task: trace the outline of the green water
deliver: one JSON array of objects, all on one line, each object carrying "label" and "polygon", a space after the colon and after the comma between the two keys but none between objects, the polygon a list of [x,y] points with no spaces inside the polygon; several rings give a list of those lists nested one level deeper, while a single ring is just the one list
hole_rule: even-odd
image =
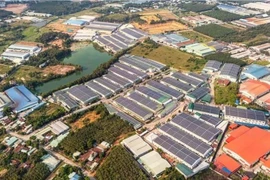
[{"label": "green water", "polygon": [[63,62],[65,63],[69,63],[79,65],[83,68],[83,70],[79,72],[72,74],[62,78],[53,80],[43,84],[43,85],[36,88],[37,92],[40,93],[45,93],[58,88],[61,86],[68,84],[82,77],[90,74],[101,64],[108,61],[111,57],[108,53],[104,52],[100,52],[95,49],[92,45],[90,45],[71,53],[73,54],[69,57],[64,59]]}]

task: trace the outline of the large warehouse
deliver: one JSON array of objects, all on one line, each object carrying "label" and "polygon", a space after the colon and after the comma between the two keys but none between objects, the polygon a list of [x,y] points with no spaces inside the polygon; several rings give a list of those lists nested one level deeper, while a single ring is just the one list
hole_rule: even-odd
[{"label": "large warehouse", "polygon": [[221,69],[222,64],[221,62],[213,60],[208,60],[203,69],[204,72],[209,72],[211,73],[219,71],[220,67]]},{"label": "large warehouse", "polygon": [[228,154],[239,161],[242,164],[249,167],[252,166],[262,158],[270,152],[270,134],[268,131],[261,129],[257,127],[253,127],[238,137],[227,144],[223,147],[223,150]]},{"label": "large warehouse", "polygon": [[249,103],[262,96],[270,92],[270,85],[266,83],[256,80],[254,80],[250,79],[240,84],[239,93],[246,98],[247,98],[251,101],[250,102],[246,102],[244,103]]},{"label": "large warehouse", "polygon": [[235,64],[229,63],[225,63],[221,70],[220,75],[219,73],[219,78],[226,79],[230,80],[232,82],[236,82],[238,79],[238,75],[240,70],[240,66],[239,66]]},{"label": "large warehouse", "polygon": [[5,93],[11,100],[13,104],[12,103],[13,110],[15,113],[19,113],[23,111],[34,107],[38,105],[39,103],[39,99],[33,94],[23,85],[19,85],[11,88],[5,91]]},{"label": "large warehouse", "polygon": [[224,115],[224,119],[238,124],[249,126],[256,126],[264,128],[269,128],[264,112],[255,110],[242,109],[228,106],[225,107]]},{"label": "large warehouse", "polygon": [[257,80],[269,75],[270,75],[270,69],[268,67],[255,64],[250,64],[252,65],[249,65],[243,68],[243,70],[241,74],[241,80],[248,79],[252,79]]}]

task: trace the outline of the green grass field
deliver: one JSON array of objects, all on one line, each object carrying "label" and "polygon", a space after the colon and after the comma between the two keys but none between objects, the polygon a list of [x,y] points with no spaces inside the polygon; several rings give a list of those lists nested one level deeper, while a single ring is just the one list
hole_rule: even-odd
[{"label": "green grass field", "polygon": [[22,32],[22,33],[24,37],[24,39],[22,40],[29,41],[36,41],[37,38],[41,35],[46,32],[47,32],[51,31],[47,28],[45,27],[40,28],[31,26],[27,28]]},{"label": "green grass field", "polygon": [[259,61],[255,61],[254,64],[256,64],[260,65],[265,66],[270,64],[270,62],[265,60],[261,60]]},{"label": "green grass field", "polygon": [[4,64],[0,64],[0,74],[4,74],[8,72],[11,68],[10,66]]},{"label": "green grass field", "polygon": [[[199,62],[189,61],[189,59],[193,57],[193,55],[183,52],[179,50],[164,46],[160,46],[157,48],[152,48],[145,44],[140,44],[131,50],[130,54],[141,56],[152,59],[165,64],[176,69],[184,71],[191,71],[195,70],[196,71],[200,71],[202,68],[204,64],[202,64]],[[201,62],[204,63],[203,59]]]},{"label": "green grass field", "polygon": [[197,41],[198,42],[205,43],[209,42],[213,40],[213,38],[205,35],[198,32],[192,31],[182,31],[184,32],[180,32],[180,34],[190,39],[193,39]]}]

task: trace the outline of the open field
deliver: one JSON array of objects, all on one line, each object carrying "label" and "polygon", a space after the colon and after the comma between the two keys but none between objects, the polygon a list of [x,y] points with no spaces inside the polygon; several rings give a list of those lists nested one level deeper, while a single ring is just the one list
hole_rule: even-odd
[{"label": "open field", "polygon": [[100,118],[100,115],[95,112],[96,111],[92,111],[86,114],[71,125],[73,130],[77,129],[81,129],[82,128],[86,125],[95,121],[99,118]]},{"label": "open field", "polygon": [[46,25],[46,27],[53,31],[66,33],[71,34],[72,34],[78,30],[81,28],[78,26],[76,26],[66,25],[62,23],[66,21],[65,19],[59,19],[59,20],[52,22]]},{"label": "open field", "polygon": [[6,4],[8,5],[4,8],[1,8],[7,11],[10,11],[14,13],[15,14],[19,14],[21,13],[28,8],[28,5],[26,4]]},{"label": "open field", "polygon": [[201,62],[195,61],[188,60],[193,57],[191,54],[186,53],[179,50],[175,49],[165,46],[160,46],[157,48],[152,48],[144,44],[140,44],[131,50],[131,54],[141,56],[152,59],[165,64],[176,69],[184,71],[200,71],[203,67],[205,62],[203,60],[199,61]]},{"label": "open field", "polygon": [[147,32],[150,34],[156,34],[163,33],[169,31],[186,30],[187,28],[188,27],[178,22],[174,21],[171,21],[169,22],[157,24],[143,24],[141,25],[137,23],[133,23],[133,25],[137,28]]},{"label": "open field", "polygon": [[149,25],[151,21],[159,21],[160,19],[155,15],[148,15],[144,16],[141,16],[140,19],[145,20]]},{"label": "open field", "polygon": [[43,108],[36,110],[27,117],[32,118],[36,118],[46,115],[44,116],[49,116],[53,114],[54,113],[59,110],[63,110],[64,111],[63,107],[60,107],[62,106],[55,104],[51,103],[48,105],[43,106],[46,108]]},{"label": "open field", "polygon": [[31,26],[27,28],[22,32],[22,33],[24,37],[23,39],[26,41],[36,41],[37,38],[44,33],[51,31],[49,29],[49,28],[44,27],[40,28],[32,26]]},{"label": "open field", "polygon": [[213,40],[213,38],[200,33],[195,31],[182,31],[184,32],[180,32],[180,34],[190,39],[193,39],[197,41],[198,42],[205,43],[209,42]]},{"label": "open field", "polygon": [[55,65],[53,66],[48,66],[42,71],[46,74],[51,74],[49,73],[55,74],[64,75],[71,71],[72,71],[76,69],[74,66],[68,65]]},{"label": "open field", "polygon": [[7,73],[11,68],[10,66],[4,64],[0,64],[0,75],[3,74]]},{"label": "open field", "polygon": [[162,20],[177,20],[178,18],[178,16],[177,16],[172,12],[168,10],[160,9],[162,10],[156,10],[150,9],[139,13],[140,15],[145,16],[149,16],[151,17],[156,16],[160,16]]},{"label": "open field", "polygon": [[262,60],[258,61],[255,61],[254,64],[263,65],[261,66],[266,66],[270,64],[270,61]]}]

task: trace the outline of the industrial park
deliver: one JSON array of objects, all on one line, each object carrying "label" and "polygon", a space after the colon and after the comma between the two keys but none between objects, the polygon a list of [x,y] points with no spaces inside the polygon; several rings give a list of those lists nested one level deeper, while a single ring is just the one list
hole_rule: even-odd
[{"label": "industrial park", "polygon": [[0,1],[0,180],[102,180],[113,179],[125,180],[146,179],[169,180],[175,179],[204,180],[261,180],[270,178],[270,113],[270,1],[255,2],[187,1],[174,0],[148,1],[144,0],[136,1],[127,1],[66,1],[26,2]]}]

